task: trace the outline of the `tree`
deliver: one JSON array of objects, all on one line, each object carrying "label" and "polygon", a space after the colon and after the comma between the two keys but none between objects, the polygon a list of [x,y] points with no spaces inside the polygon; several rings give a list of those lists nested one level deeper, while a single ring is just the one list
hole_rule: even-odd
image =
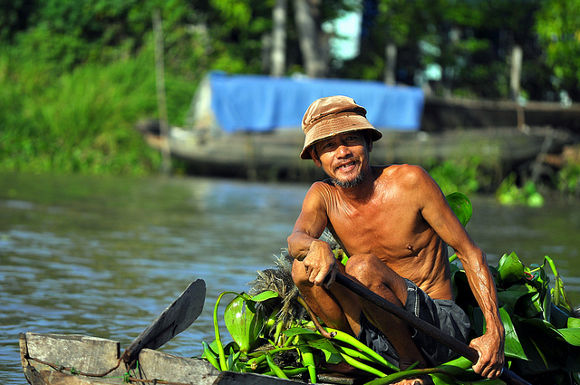
[{"label": "tree", "polygon": [[573,99],[577,101],[580,97],[580,0],[545,0],[537,16],[536,29],[545,52],[546,61],[554,76],[552,83],[556,91],[566,93]]},{"label": "tree", "polygon": [[298,32],[300,47],[302,54],[305,69],[308,76],[313,78],[326,76],[328,68],[328,45],[323,36],[321,30],[321,23],[319,15],[319,0],[295,0],[294,5],[296,27]]}]

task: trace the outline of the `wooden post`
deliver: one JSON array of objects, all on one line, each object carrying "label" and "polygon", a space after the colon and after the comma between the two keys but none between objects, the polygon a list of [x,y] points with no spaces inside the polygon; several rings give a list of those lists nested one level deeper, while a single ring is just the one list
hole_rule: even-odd
[{"label": "wooden post", "polygon": [[512,47],[511,59],[510,82],[510,86],[511,96],[513,100],[517,100],[519,96],[520,92],[520,85],[522,62],[523,52],[521,46],[516,45]]},{"label": "wooden post", "polygon": [[396,85],[396,75],[395,77],[397,54],[397,48],[394,43],[391,42],[386,45],[385,52],[385,67],[384,82],[388,85]]},{"label": "wooden post", "polygon": [[277,77],[283,76],[285,71],[286,61],[285,50],[286,52],[286,30],[287,8],[287,0],[276,0],[276,1],[273,11],[273,32],[271,56],[271,75]]},{"label": "wooden post", "polygon": [[510,81],[510,89],[511,97],[516,103],[516,108],[517,128],[522,131],[525,127],[525,115],[523,106],[520,103],[519,97],[520,93],[520,86],[521,72],[523,52],[521,46],[515,44],[512,48],[511,58]]},{"label": "wooden post", "polygon": [[169,131],[167,113],[165,88],[164,69],[164,49],[162,23],[161,13],[158,8],[153,11],[153,23],[155,39],[155,57],[156,79],[156,88],[161,137],[165,140],[162,140],[161,152],[162,156],[162,172],[168,175],[171,171],[170,146],[169,139]]}]

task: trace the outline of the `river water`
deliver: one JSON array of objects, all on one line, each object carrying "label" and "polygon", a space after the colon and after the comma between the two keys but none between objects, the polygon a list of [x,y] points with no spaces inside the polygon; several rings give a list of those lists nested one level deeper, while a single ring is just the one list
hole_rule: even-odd
[{"label": "river water", "polygon": [[[207,285],[207,300],[203,311],[197,322],[161,349],[182,356],[200,355],[202,340],[213,341],[212,309],[219,293],[226,290],[245,291],[258,270],[273,266],[274,257],[286,243],[308,185],[252,183],[239,181],[195,178],[156,178],[136,179],[104,177],[3,174],[0,180],[0,384],[26,384],[20,365],[18,349],[18,334],[25,331],[85,334],[118,340],[124,348],[195,279],[203,278]],[[516,251],[525,263],[541,263],[546,253],[554,258],[574,305],[580,303],[580,267],[576,262],[579,256],[580,202],[549,199],[543,208],[500,207],[492,197],[471,196],[475,214],[468,227],[471,236],[487,253],[491,265],[505,252]]]}]

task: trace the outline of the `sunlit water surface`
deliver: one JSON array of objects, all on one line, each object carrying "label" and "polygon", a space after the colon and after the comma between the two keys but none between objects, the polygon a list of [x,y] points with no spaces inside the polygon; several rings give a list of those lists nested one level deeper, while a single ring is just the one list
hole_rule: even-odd
[{"label": "sunlit water surface", "polygon": [[[161,349],[178,355],[193,356],[201,354],[201,340],[213,341],[212,309],[219,293],[226,290],[245,291],[258,270],[273,266],[273,256],[286,246],[286,239],[298,214],[307,185],[250,183],[238,181],[192,178],[162,178],[134,179],[105,177],[12,175],[0,175],[0,384],[26,384],[20,365],[18,349],[18,334],[24,331],[86,334],[117,340],[125,347],[196,278],[203,278],[207,284],[207,300],[202,314],[192,326]],[[549,200],[544,208],[501,207],[490,197],[472,197],[475,215],[468,227],[471,236],[487,253],[491,265],[505,252],[516,251],[525,263],[542,263],[545,254],[554,257],[574,305],[580,301],[580,266],[575,262],[579,256],[580,202]]]}]

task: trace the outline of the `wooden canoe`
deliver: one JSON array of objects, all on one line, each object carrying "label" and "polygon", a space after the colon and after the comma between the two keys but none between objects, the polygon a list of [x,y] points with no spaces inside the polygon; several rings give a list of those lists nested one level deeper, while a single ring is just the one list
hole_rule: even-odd
[{"label": "wooden canoe", "polygon": [[[20,333],[20,351],[24,375],[30,385],[84,385],[125,384],[124,380],[130,380],[132,384],[185,385],[226,385],[230,384],[243,385],[301,385],[305,383],[298,380],[287,380],[274,377],[250,373],[220,372],[205,360],[201,359],[180,357],[150,349],[143,349],[139,354],[137,367],[129,368],[120,359],[120,342],[90,336],[57,334],[28,333]],[[355,381],[351,378],[336,376],[326,376],[318,379],[324,382],[351,384]]]},{"label": "wooden canoe", "polygon": [[[568,131],[544,127],[527,127],[520,129],[513,127],[488,127],[426,132],[383,131],[383,139],[374,143],[371,157],[373,164],[384,164],[407,163],[425,165],[451,160],[462,160],[477,156],[485,169],[494,171],[493,180],[501,180],[516,168],[525,171],[537,162],[544,162],[541,158],[547,154],[560,154],[565,145],[577,142],[577,136]],[[211,134],[197,130],[187,130],[172,126],[167,139],[153,129],[149,130],[145,125],[140,129],[149,145],[155,149],[168,151],[173,158],[180,160],[189,174],[247,178],[252,179],[311,181],[325,176],[312,162],[300,159],[298,155],[302,148],[304,136],[300,129],[285,129],[264,133],[239,132],[228,134],[219,132]]]}]

